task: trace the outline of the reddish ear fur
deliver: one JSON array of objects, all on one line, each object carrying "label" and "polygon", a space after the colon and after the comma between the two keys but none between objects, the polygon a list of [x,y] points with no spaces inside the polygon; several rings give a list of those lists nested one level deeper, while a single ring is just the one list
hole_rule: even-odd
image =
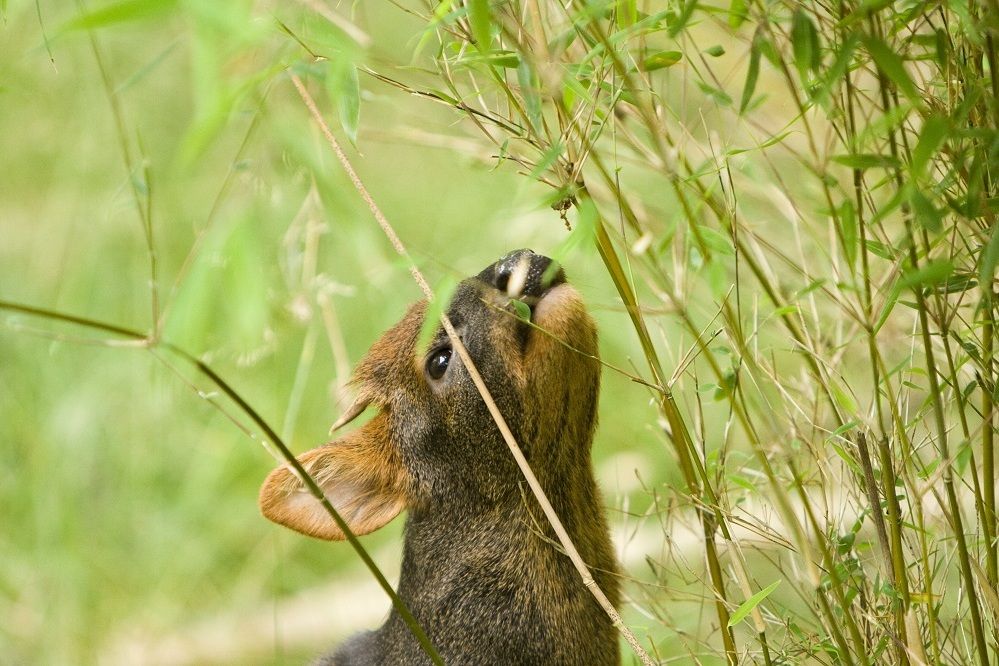
[{"label": "reddish ear fur", "polygon": [[[300,456],[298,460],[316,481],[330,502],[355,534],[362,535],[378,529],[396,517],[406,505],[406,477],[396,449],[390,439],[387,415],[379,414],[363,427],[329,444],[323,445]],[[285,465],[268,475],[260,491],[259,504],[263,515],[270,520],[307,535],[328,540],[344,540],[345,536],[322,505]]]}]

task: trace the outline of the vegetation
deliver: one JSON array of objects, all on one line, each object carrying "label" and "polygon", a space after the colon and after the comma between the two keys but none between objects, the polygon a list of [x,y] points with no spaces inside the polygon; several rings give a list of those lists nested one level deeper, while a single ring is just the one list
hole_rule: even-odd
[{"label": "vegetation", "polygon": [[[988,664],[999,661],[999,586],[995,478],[997,192],[999,85],[995,43],[999,12],[995,2],[842,1],[825,3],[725,1],[620,2],[461,1],[337,7],[306,0],[297,5],[132,0],[55,9],[3,1],[1,150],[10,166],[0,189],[0,356],[0,503],[6,528],[0,541],[0,650],[27,664],[111,661],[129,636],[189,636],[194,623],[249,608],[280,608],[281,599],[322,579],[364,577],[352,552],[278,533],[256,516],[253,492],[272,460],[246,444],[271,422],[275,440],[310,449],[344,406],[349,365],[419,292],[342,169],[292,81],[297,80],[348,148],[348,159],[438,293],[517,245],[558,257],[592,304],[603,333],[604,389],[597,449],[628,578],[624,621],[654,661],[703,663]],[[275,611],[277,630],[218,657],[192,651],[190,661],[296,663],[338,631],[299,642],[280,637],[296,621]],[[386,572],[394,567],[391,534],[361,540]]]}]

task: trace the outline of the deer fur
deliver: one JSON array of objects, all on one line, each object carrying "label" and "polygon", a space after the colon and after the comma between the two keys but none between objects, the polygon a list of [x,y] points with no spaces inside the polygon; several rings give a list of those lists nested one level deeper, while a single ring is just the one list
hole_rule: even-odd
[{"label": "deer fur", "polygon": [[[407,510],[399,593],[447,664],[556,664],[596,666],[619,663],[617,633],[558,543],[457,353],[447,354],[451,344],[440,327],[426,348],[419,345],[427,304],[419,302],[371,347],[353,375],[358,397],[346,421],[370,406],[379,410],[366,424],[333,442],[303,454],[299,459],[356,534],[370,533]],[[599,387],[596,328],[579,295],[551,260],[523,249],[510,254],[457,287],[447,313],[573,541],[612,604],[619,600],[616,568],[604,512],[590,462]],[[271,472],[260,492],[260,506],[266,518],[313,537],[334,540],[345,538],[329,516],[286,467]],[[324,665],[427,664],[428,659],[394,608],[382,628],[357,634],[317,663]],[[513,298],[531,306],[531,326],[517,316]],[[447,368],[438,379],[432,374],[444,364]]]}]

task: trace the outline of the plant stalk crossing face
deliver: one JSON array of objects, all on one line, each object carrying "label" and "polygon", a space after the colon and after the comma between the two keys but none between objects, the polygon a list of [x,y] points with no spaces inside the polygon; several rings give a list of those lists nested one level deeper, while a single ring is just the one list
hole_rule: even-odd
[{"label": "plant stalk crossing face", "polygon": [[[585,587],[569,559],[555,547],[552,532],[460,358],[440,327],[425,348],[419,345],[427,304],[419,301],[373,345],[353,374],[358,398],[336,425],[344,425],[372,406],[378,412],[359,429],[302,455],[300,460],[356,535],[372,532],[408,510],[399,594],[448,664],[618,664],[617,633],[603,610]],[[576,546],[613,604],[618,601],[616,566],[590,458],[599,386],[596,327],[559,265],[526,249],[508,254],[458,286],[446,312]],[[261,488],[260,505],[266,518],[311,536],[333,540],[344,539],[343,532],[287,468],[274,470]],[[360,633],[319,662],[323,664],[423,664],[429,661],[395,609],[381,629]]]}]

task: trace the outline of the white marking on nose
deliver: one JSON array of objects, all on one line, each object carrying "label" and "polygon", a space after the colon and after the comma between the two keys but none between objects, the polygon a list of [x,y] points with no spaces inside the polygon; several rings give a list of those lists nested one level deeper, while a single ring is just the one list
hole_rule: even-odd
[{"label": "white marking on nose", "polygon": [[511,273],[507,286],[507,295],[513,298],[518,298],[522,293],[526,284],[530,266],[530,257],[526,254],[521,257]]}]

